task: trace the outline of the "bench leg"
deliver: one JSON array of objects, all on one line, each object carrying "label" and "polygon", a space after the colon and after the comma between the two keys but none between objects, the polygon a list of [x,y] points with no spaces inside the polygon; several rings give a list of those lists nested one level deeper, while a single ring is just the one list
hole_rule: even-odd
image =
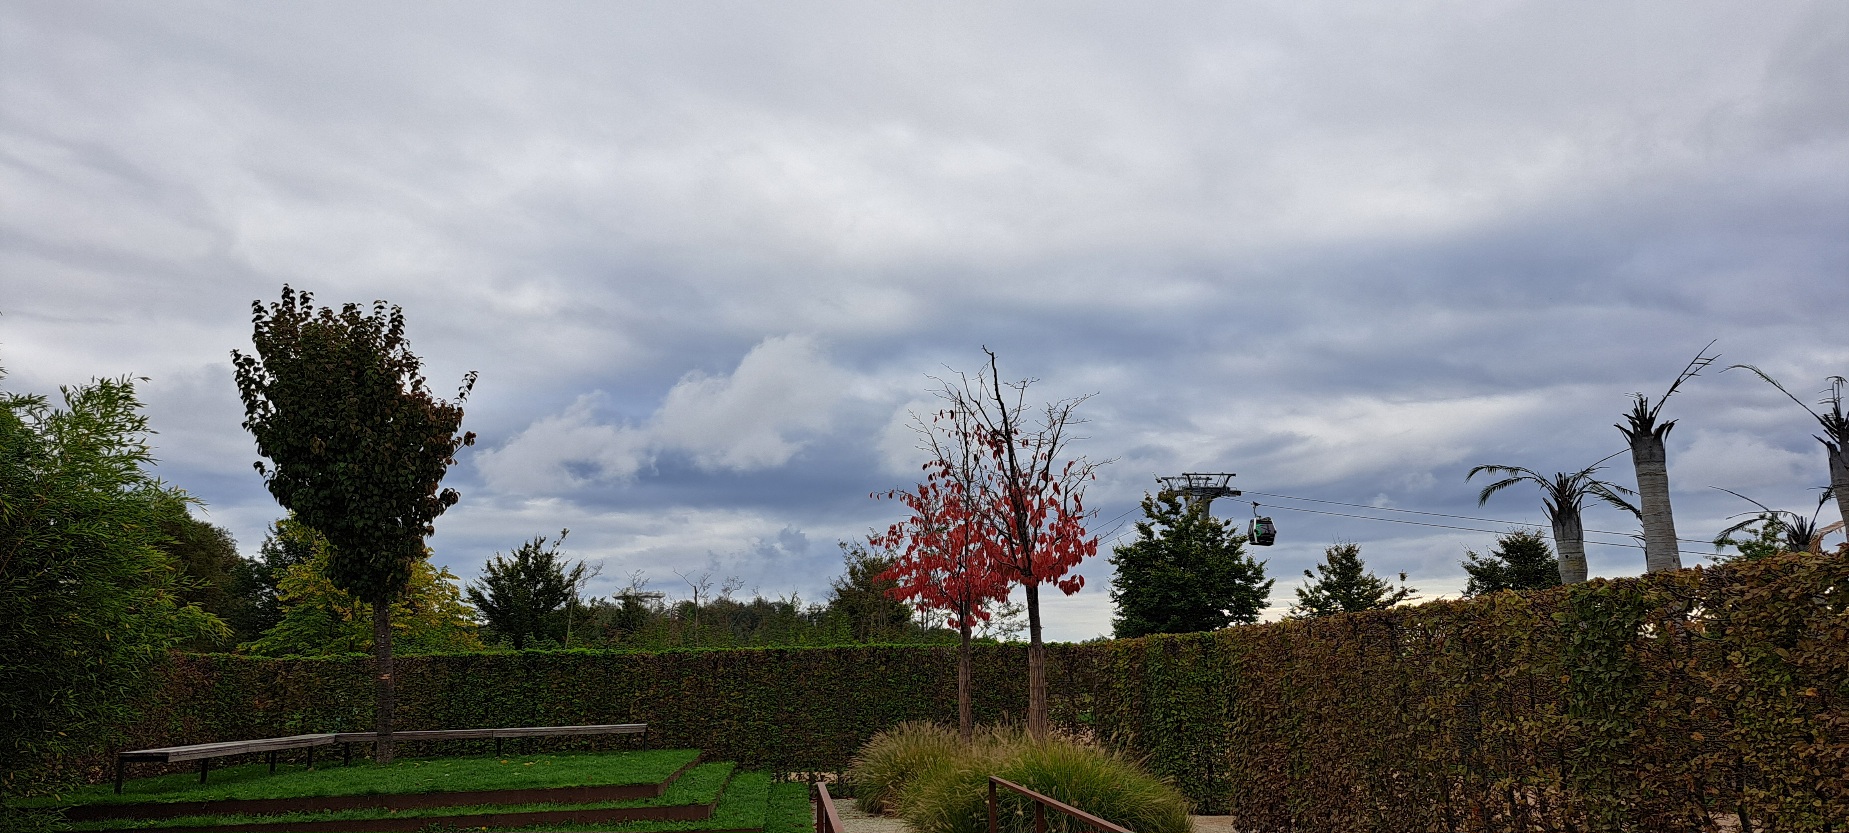
[{"label": "bench leg", "polygon": [[276,751],[269,751],[267,755],[268,770],[270,774],[275,774],[276,766],[277,755]]},{"label": "bench leg", "polygon": [[123,790],[124,775],[125,767],[124,761],[118,758],[115,765],[115,771],[114,790],[115,794],[121,794]]},{"label": "bench leg", "polygon": [[495,753],[498,758],[502,753],[502,738],[496,737],[495,740]]},{"label": "bench leg", "polygon": [[200,762],[199,784],[205,784],[207,780],[207,775],[210,758],[202,758]]},{"label": "bench leg", "polygon": [[343,743],[343,766],[350,766],[351,762],[351,743]]},{"label": "bench leg", "polygon": [[306,751],[307,753],[307,769],[313,770],[314,764],[315,746],[309,746]]}]

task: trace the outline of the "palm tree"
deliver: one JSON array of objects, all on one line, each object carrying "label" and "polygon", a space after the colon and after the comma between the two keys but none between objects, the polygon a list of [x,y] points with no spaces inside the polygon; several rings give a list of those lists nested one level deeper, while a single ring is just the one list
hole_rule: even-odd
[{"label": "palm tree", "polygon": [[1551,479],[1525,467],[1501,465],[1479,465],[1467,474],[1467,481],[1483,471],[1505,477],[1485,487],[1479,495],[1479,505],[1483,506],[1492,495],[1510,486],[1525,482],[1534,483],[1542,489],[1544,509],[1551,525],[1558,554],[1562,585],[1583,582],[1588,576],[1581,511],[1586,498],[1595,498],[1636,515],[1640,511],[1620,495],[1635,494],[1624,487],[1598,479],[1593,474],[1602,468],[1603,460],[1573,473],[1556,473]]},{"label": "palm tree", "polygon": [[1756,367],[1742,364],[1730,366],[1727,370],[1738,368],[1748,369],[1773,386],[1811,414],[1823,429],[1823,435],[1812,435],[1823,444],[1827,451],[1830,491],[1836,500],[1845,530],[1849,532],[1849,456],[1849,420],[1843,411],[1843,396],[1846,380],[1841,376],[1828,377],[1829,391],[1820,403],[1829,406],[1829,410],[1819,413],[1793,395],[1777,381]]},{"label": "palm tree", "polygon": [[1753,516],[1724,530],[1714,540],[1717,549],[1735,543],[1730,536],[1757,524],[1765,524],[1779,536],[1778,543],[1785,552],[1803,552],[1816,554],[1821,552],[1824,531],[1817,522],[1817,515],[1833,493],[1826,488],[1810,518],[1788,510],[1775,510],[1756,500],[1729,489],[1714,487],[1752,503],[1760,508],[1761,513],[1747,513]]},{"label": "palm tree", "polygon": [[1616,425],[1630,445],[1638,488],[1647,572],[1676,571],[1681,565],[1669,494],[1664,440],[1677,421],[1658,422],[1660,412],[1667,399],[1686,381],[1714,362],[1718,357],[1705,354],[1712,340],[1683,370],[1665,393],[1653,404],[1641,393],[1633,394],[1633,409],[1625,416],[1626,424]]}]

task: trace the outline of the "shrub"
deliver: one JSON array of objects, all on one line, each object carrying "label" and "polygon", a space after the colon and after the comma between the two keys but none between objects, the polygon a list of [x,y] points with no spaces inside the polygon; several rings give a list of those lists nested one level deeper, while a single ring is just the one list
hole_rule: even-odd
[{"label": "shrub", "polygon": [[924,769],[962,755],[961,743],[955,730],[924,721],[905,721],[873,737],[852,759],[848,773],[858,805],[867,812],[884,813],[898,809],[900,796],[908,784]]},{"label": "shrub", "polygon": [[[983,833],[987,828],[987,777],[995,775],[1141,833],[1187,833],[1190,829],[1187,800],[1174,788],[1159,781],[1122,755],[1071,739],[1055,737],[1036,744],[1018,731],[998,730],[987,734],[969,749],[954,745],[912,769],[909,782],[901,786],[895,801],[891,794],[882,797],[888,808],[896,804],[903,818],[920,833]],[[1033,802],[1005,789],[998,793],[1000,828],[1008,833],[1027,833],[1033,829]],[[1047,812],[1048,831],[1071,833],[1087,828],[1063,814]]]}]

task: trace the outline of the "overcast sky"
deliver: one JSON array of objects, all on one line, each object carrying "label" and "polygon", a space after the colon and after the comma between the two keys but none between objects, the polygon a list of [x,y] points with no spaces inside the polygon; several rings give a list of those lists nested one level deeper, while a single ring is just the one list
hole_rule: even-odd
[{"label": "overcast sky", "polygon": [[[328,303],[382,299],[403,306],[433,389],[447,396],[467,370],[481,371],[464,423],[481,437],[448,478],[464,499],[438,521],[434,558],[469,579],[489,555],[569,526],[568,554],[604,564],[599,593],[641,571],[658,591],[686,594],[675,571],[740,577],[745,591],[820,600],[841,566],[836,544],[896,520],[896,506],[867,497],[919,477],[907,413],[930,408],[931,375],[979,368],[984,344],[1042,400],[1087,394],[1084,455],[1111,460],[1090,492],[1108,548],[1157,474],[1231,470],[1245,490],[1334,503],[1258,497],[1280,529],[1267,557],[1277,608],[1331,542],[1354,540],[1377,573],[1405,571],[1426,596],[1459,593],[1463,551],[1493,546],[1495,534],[1307,513],[1313,509],[1496,530],[1496,524],[1342,506],[1376,506],[1541,524],[1537,493],[1515,489],[1479,509],[1465,472],[1483,462],[1572,471],[1624,447],[1614,423],[1635,391],[1656,395],[1711,338],[1722,361],[1671,399],[1670,472],[1679,533],[1709,539],[1749,505],[1710,486],[1807,511],[1828,476],[1809,416],[1731,362],[1758,364],[1808,399],[1849,364],[1849,5],[1841,2],[977,3],[105,3],[0,1],[0,359],[7,391],[47,393],[97,376],[141,375],[162,477],[196,495],[251,555],[279,510],[257,477],[228,358],[250,344],[250,305],[292,285]],[[1050,638],[1080,640],[1110,631],[1109,566],[1101,552],[1081,593],[1045,602]],[[1592,545],[1594,575],[1640,574],[1641,549]],[[1587,525],[1622,543],[1636,521],[1594,508]],[[1253,507],[1226,499],[1215,512],[1244,519]],[[1626,456],[1606,474],[1634,484]]]}]

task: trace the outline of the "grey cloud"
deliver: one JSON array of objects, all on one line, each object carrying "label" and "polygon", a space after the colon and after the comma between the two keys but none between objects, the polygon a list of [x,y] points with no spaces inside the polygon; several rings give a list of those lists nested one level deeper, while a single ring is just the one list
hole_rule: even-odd
[{"label": "grey cloud", "polygon": [[[744,6],[441,3],[312,5],[9,3],[0,22],[0,356],[10,390],[45,391],[95,375],[143,374],[164,477],[196,491],[251,550],[277,510],[256,480],[224,360],[248,341],[248,306],[289,282],[333,303],[381,298],[403,305],[433,389],[481,370],[467,422],[484,440],[449,477],[466,499],[439,523],[438,558],[468,577],[487,554],[566,525],[583,555],[665,577],[664,565],[776,562],[762,589],[817,598],[839,565],[828,542],[890,522],[894,507],[867,498],[912,476],[902,421],[946,368],[975,369],[985,343],[1050,398],[1093,392],[1083,452],[1117,460],[1093,487],[1101,522],[1122,518],[1158,473],[1228,467],[1252,490],[1533,522],[1537,502],[1515,493],[1479,510],[1462,472],[1482,462],[1576,469],[1618,448],[1614,422],[1632,391],[1656,392],[1706,340],[1800,388],[1849,367],[1838,324],[1849,289],[1849,110],[1842,98],[1849,10],[1824,0],[1749,9],[1706,3],[1293,4]],[[1803,503],[1821,465],[1805,417],[1755,379],[1703,376],[1670,405],[1678,526],[1694,538],[1718,530],[1739,502],[1705,486],[1737,484],[1776,506]],[[1335,537],[1357,540],[1380,573],[1408,569],[1427,592],[1456,592],[1461,552],[1489,535],[1276,510],[1286,537],[1264,557],[1291,580]],[[1101,563],[1055,632],[1080,639],[1109,627]],[[1635,552],[1595,546],[1594,572],[1637,573]],[[757,558],[786,529],[807,538]]]}]

